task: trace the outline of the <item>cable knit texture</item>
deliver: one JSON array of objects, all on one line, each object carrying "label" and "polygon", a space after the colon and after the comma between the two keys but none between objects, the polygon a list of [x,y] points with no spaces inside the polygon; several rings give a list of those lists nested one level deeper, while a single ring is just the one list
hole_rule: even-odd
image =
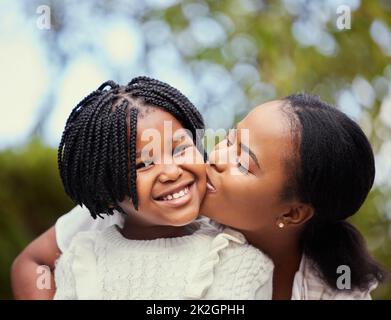
[{"label": "cable knit texture", "polygon": [[111,226],[101,231],[96,230],[79,233],[74,237],[68,250],[65,251],[56,263],[55,278],[57,290],[54,299],[272,299],[272,279],[273,265],[270,259],[260,251],[248,244],[242,234],[229,228],[220,231],[202,219],[195,222],[197,229],[192,235],[174,238],[164,238],[153,240],[130,240],[123,237],[117,225]]}]

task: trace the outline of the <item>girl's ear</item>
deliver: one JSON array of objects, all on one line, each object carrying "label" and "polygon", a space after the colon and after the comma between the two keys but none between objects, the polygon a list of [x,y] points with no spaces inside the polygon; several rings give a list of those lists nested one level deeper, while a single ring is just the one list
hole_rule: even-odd
[{"label": "girl's ear", "polygon": [[300,226],[307,222],[308,220],[312,218],[314,214],[314,210],[312,206],[308,204],[307,204],[300,203],[290,207],[289,211],[280,216],[278,223],[282,223],[287,226]]}]

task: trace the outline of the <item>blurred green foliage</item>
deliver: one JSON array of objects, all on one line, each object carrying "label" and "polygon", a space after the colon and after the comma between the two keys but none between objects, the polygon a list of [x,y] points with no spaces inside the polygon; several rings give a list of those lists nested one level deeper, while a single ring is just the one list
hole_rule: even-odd
[{"label": "blurred green foliage", "polygon": [[0,152],[0,246],[0,260],[2,266],[0,270],[0,299],[11,298],[10,285],[9,281],[10,267],[14,258],[28,243],[55,223],[57,217],[71,209],[74,205],[65,194],[62,187],[57,168],[57,152],[53,149],[45,146],[35,139],[21,149],[7,150]]}]

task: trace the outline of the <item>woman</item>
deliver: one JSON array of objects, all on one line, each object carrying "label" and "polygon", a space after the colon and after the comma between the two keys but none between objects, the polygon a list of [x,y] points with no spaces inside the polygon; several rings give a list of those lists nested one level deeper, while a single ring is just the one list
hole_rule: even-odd
[{"label": "woman", "polygon": [[[356,213],[364,201],[373,183],[375,171],[373,154],[369,142],[360,128],[344,114],[314,97],[298,93],[281,100],[266,103],[252,110],[238,125],[237,129],[248,129],[250,141],[249,147],[241,143],[239,134],[232,133],[216,147],[210,156],[210,164],[207,169],[209,180],[209,189],[201,209],[202,214],[242,232],[251,244],[268,254],[275,264],[273,280],[273,299],[370,299],[369,293],[384,277],[384,273],[368,253],[361,234],[345,220]],[[51,228],[22,252],[13,265],[13,287],[16,298],[42,298],[51,296],[50,291],[38,292],[32,285],[31,277],[40,263],[52,266],[61,248],[67,245],[73,234],[63,234],[71,228],[61,228],[62,234]],[[58,220],[56,227],[75,222],[79,231],[84,228],[80,218],[89,216],[79,214],[79,208]],[[345,282],[341,291],[337,286],[339,266],[347,266],[351,273],[351,291]],[[236,163],[227,163],[218,159],[222,147],[238,159]],[[119,215],[95,222],[99,228],[117,222]],[[250,160],[247,168],[241,161],[248,155]]]},{"label": "woman", "polygon": [[[273,299],[329,299],[370,298],[369,293],[384,277],[384,273],[368,253],[362,236],[346,219],[356,213],[364,201],[373,184],[375,173],[373,152],[366,137],[358,125],[341,112],[312,96],[296,94],[279,101],[273,101],[255,108],[237,125],[237,129],[248,129],[250,135],[251,151],[246,147],[237,148],[241,143],[239,134],[229,136],[217,146],[210,156],[211,165],[206,169],[211,186],[200,211],[211,218],[241,231],[250,243],[270,256],[275,264],[273,283]],[[337,272],[339,266],[348,266],[351,272],[351,290],[338,290],[337,282],[341,274]],[[237,163],[222,164],[217,157],[220,148],[239,150]],[[232,166],[241,167],[241,158],[250,152],[249,168],[240,175],[231,175]]]}]

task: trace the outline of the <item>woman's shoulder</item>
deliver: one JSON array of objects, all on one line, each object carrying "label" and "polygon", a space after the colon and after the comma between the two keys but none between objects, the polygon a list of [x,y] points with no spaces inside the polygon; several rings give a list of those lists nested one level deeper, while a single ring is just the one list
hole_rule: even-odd
[{"label": "woman's shoulder", "polygon": [[371,292],[377,287],[377,283],[373,283],[368,289],[364,290],[343,288],[339,289],[330,287],[322,278],[313,262],[307,257],[303,255],[300,265],[300,267],[295,276],[292,293],[292,300],[371,300]]}]

